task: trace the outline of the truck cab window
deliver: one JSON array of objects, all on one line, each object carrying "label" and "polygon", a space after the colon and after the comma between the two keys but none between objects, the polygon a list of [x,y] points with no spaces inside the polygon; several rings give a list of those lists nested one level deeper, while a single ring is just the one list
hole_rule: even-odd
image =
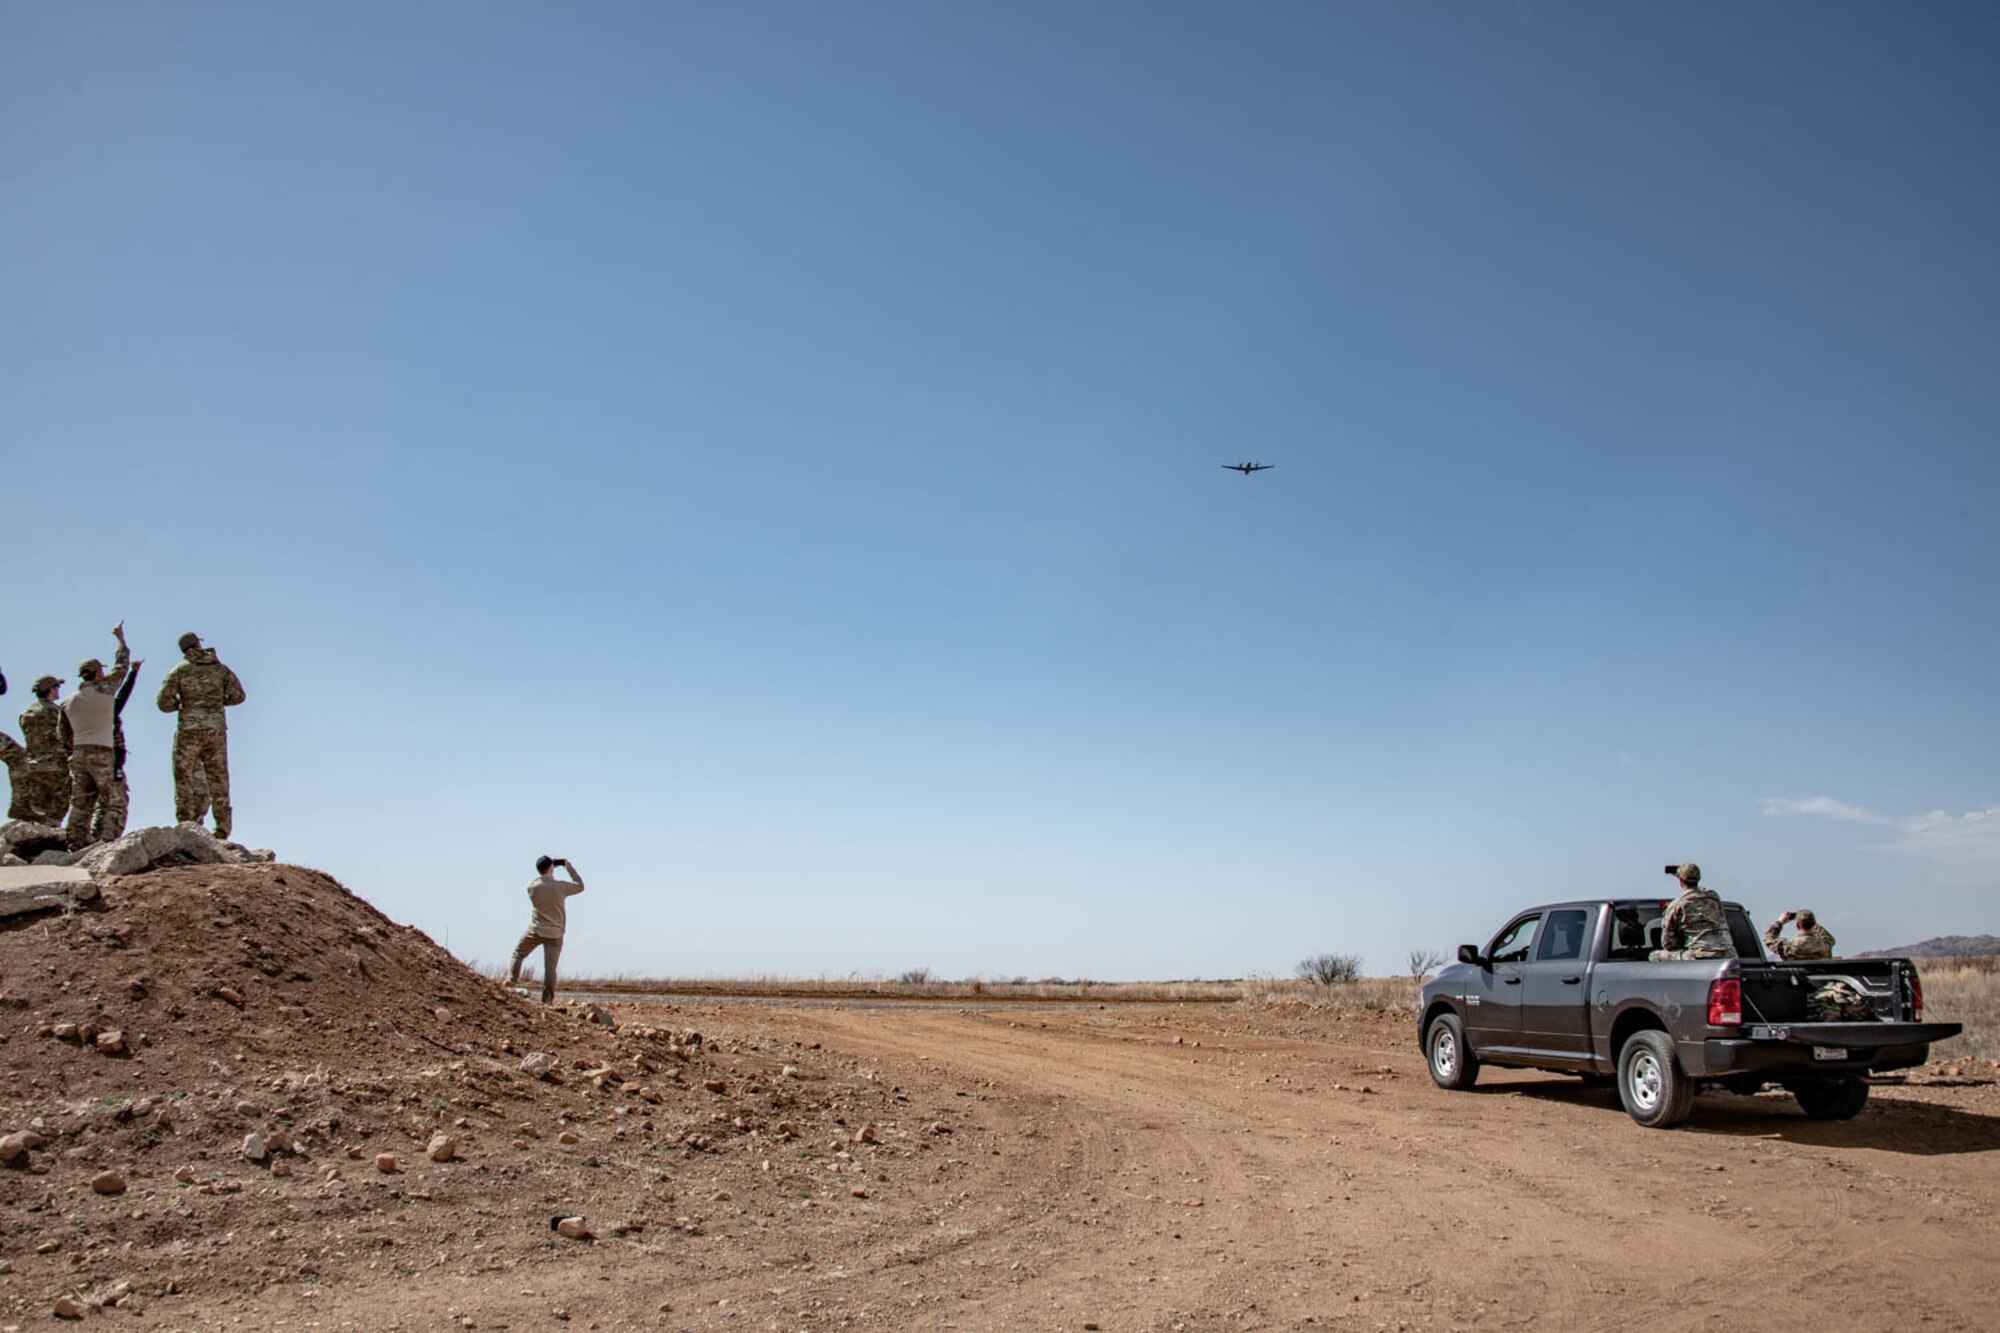
[{"label": "truck cab window", "polygon": [[1661,923],[1666,903],[1648,903],[1640,905],[1618,905],[1613,908],[1612,936],[1607,958],[1614,961],[1646,961],[1649,950],[1660,947]]},{"label": "truck cab window", "polygon": [[1550,912],[1547,924],[1541,934],[1540,944],[1536,956],[1539,961],[1558,961],[1579,960],[1583,957],[1585,932],[1589,914],[1583,909],[1564,909]]},{"label": "truck cab window", "polygon": [[1528,960],[1541,918],[1539,914],[1533,914],[1519,919],[1508,926],[1494,941],[1489,950],[1490,960],[1494,963],[1518,963]]}]

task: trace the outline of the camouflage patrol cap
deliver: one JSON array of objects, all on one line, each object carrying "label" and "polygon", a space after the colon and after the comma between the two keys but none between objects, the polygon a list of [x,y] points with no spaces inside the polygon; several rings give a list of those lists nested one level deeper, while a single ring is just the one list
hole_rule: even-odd
[{"label": "camouflage patrol cap", "polygon": [[103,674],[103,665],[99,659],[91,658],[81,662],[78,667],[78,675],[86,680],[98,677]]},{"label": "camouflage patrol cap", "polygon": [[180,650],[185,652],[201,646],[201,641],[199,636],[193,632],[187,632],[180,636],[178,643]]},{"label": "camouflage patrol cap", "polygon": [[1692,886],[1699,883],[1701,876],[1701,871],[1698,865],[1694,863],[1682,863],[1677,872],[1677,877],[1684,884]]},{"label": "camouflage patrol cap", "polygon": [[1811,929],[1816,923],[1816,915],[1813,910],[1809,909],[1797,909],[1794,913],[1794,918],[1802,928]]},{"label": "camouflage patrol cap", "polygon": [[38,696],[44,695],[60,686],[61,682],[58,678],[51,675],[44,675],[36,680],[31,691]]}]

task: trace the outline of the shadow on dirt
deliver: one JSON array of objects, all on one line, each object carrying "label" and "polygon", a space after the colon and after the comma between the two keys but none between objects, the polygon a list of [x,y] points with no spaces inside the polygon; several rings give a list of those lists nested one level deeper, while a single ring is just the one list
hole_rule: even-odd
[{"label": "shadow on dirt", "polygon": [[[1832,1148],[1861,1148],[1928,1156],[2000,1151],[2000,1118],[1945,1106],[1884,1096],[1879,1088],[1858,1117],[1848,1121],[1807,1120],[1790,1094],[1769,1092],[1747,1098],[1725,1093],[1705,1093],[1697,1098],[1692,1115],[1680,1132],[1742,1138],[1774,1138],[1785,1142]],[[1496,1083],[1477,1090],[1492,1095],[1515,1094],[1543,1102],[1598,1108],[1621,1117],[1626,1115],[1614,1088],[1585,1086],[1565,1079],[1544,1082]]]}]

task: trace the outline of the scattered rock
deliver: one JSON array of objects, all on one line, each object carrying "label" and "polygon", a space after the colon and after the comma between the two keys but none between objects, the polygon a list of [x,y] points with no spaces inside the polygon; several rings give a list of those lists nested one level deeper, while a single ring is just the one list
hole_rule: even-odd
[{"label": "scattered rock", "polygon": [[568,1239],[581,1241],[592,1239],[593,1234],[583,1217],[571,1215],[554,1219],[554,1228],[558,1234]]},{"label": "scattered rock", "polygon": [[241,1146],[241,1154],[244,1158],[253,1162],[263,1162],[268,1157],[268,1147],[262,1135],[256,1132],[247,1134]]},{"label": "scattered rock", "polygon": [[42,1147],[46,1141],[43,1136],[34,1131],[19,1131],[0,1137],[0,1164],[11,1164],[24,1157],[32,1150]]},{"label": "scattered rock", "polygon": [[580,1011],[583,1016],[610,1030],[616,1030],[617,1024],[609,1010],[600,1004],[592,1003],[585,1003],[580,1006]]},{"label": "scattered rock", "polygon": [[395,1173],[398,1169],[397,1157],[392,1153],[384,1152],[376,1155],[374,1161],[378,1171],[384,1173]]},{"label": "scattered rock", "polygon": [[84,1317],[85,1307],[73,1297],[65,1295],[56,1300],[53,1307],[53,1315],[60,1319],[79,1320]]},{"label": "scattered rock", "polygon": [[46,852],[66,850],[66,838],[61,828],[23,820],[11,820],[0,826],[0,847],[5,849],[6,854],[18,857],[27,862]]},{"label": "scattered rock", "polygon": [[457,1154],[457,1140],[440,1132],[431,1138],[425,1150],[426,1156],[431,1161],[441,1163],[453,1161]]},{"label": "scattered rock", "polygon": [[568,1145],[575,1145],[580,1143],[580,1137],[574,1132],[567,1129],[559,1133],[557,1140],[559,1144]]},{"label": "scattered rock", "polygon": [[101,1195],[122,1195],[127,1189],[127,1180],[123,1173],[115,1169],[108,1169],[93,1177],[90,1184],[92,1190]]},{"label": "scattered rock", "polygon": [[727,1084],[724,1080],[713,1079],[704,1081],[702,1085],[705,1090],[713,1094],[724,1094],[727,1090]]},{"label": "scattered rock", "polygon": [[99,1052],[108,1055],[119,1055],[127,1052],[126,1037],[122,1029],[109,1029],[97,1034],[94,1045]]},{"label": "scattered rock", "polygon": [[554,1062],[552,1057],[546,1053],[537,1051],[529,1053],[521,1060],[519,1068],[524,1073],[536,1078],[548,1078],[554,1069]]},{"label": "scattered rock", "polygon": [[942,1121],[933,1121],[927,1125],[926,1131],[933,1135],[947,1135],[953,1132],[952,1127]]},{"label": "scattered rock", "polygon": [[216,997],[236,1007],[241,1008],[245,1002],[242,993],[234,988],[226,985],[215,988],[214,993]]},{"label": "scattered rock", "polygon": [[858,1129],[853,1136],[853,1142],[859,1144],[874,1144],[879,1141],[873,1125],[865,1124]]}]

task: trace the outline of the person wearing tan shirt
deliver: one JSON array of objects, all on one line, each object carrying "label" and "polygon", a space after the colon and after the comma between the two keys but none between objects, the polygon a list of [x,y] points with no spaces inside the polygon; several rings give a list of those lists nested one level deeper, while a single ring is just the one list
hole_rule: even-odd
[{"label": "person wearing tan shirt", "polygon": [[70,803],[65,829],[67,847],[74,852],[98,841],[114,839],[123,834],[129,800],[125,782],[118,772],[114,746],[118,689],[130,671],[131,660],[122,621],[112,630],[117,643],[114,669],[108,673],[95,657],[80,664],[78,689],[61,707],[60,730],[69,749]]},{"label": "person wearing tan shirt", "polygon": [[[531,924],[515,947],[510,968],[509,985],[517,984],[524,960],[537,946],[543,950],[542,1004],[552,1004],[555,992],[557,965],[566,928],[566,899],[584,891],[584,883],[573,865],[566,858],[554,858],[544,855],[536,861],[537,876],[525,886],[532,910]],[[558,879],[551,873],[559,865],[571,882]]]}]

